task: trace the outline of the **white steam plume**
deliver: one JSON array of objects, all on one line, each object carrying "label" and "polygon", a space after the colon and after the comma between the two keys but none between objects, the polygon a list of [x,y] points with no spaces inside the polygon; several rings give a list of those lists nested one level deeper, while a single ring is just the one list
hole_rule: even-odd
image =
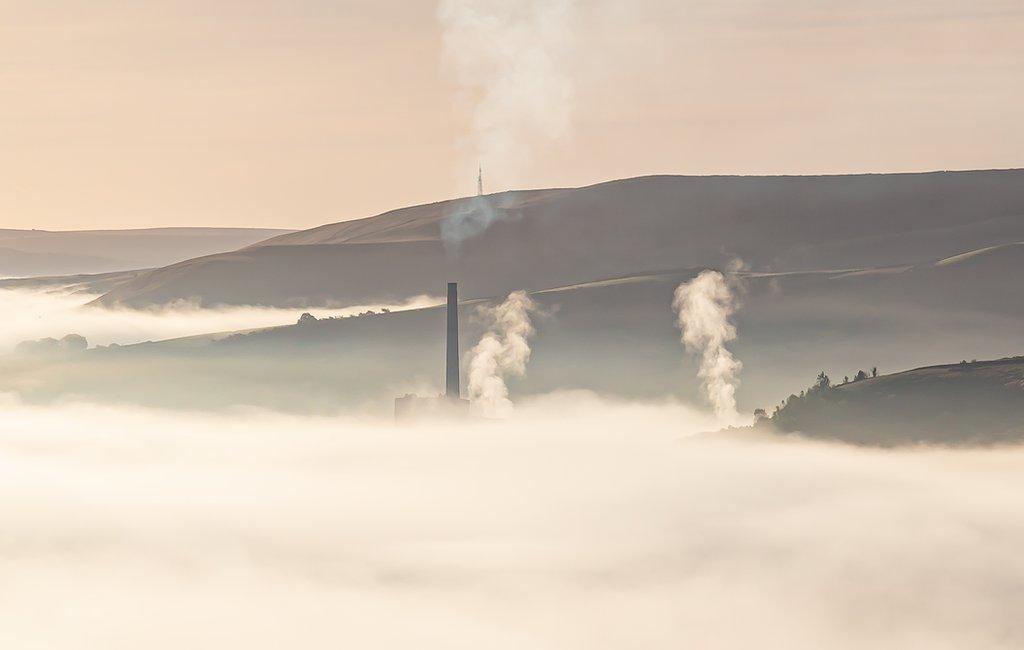
[{"label": "white steam plume", "polygon": [[736,338],[736,329],[729,319],[737,309],[738,303],[728,283],[722,273],[708,270],[701,273],[694,279],[677,287],[674,296],[673,307],[677,314],[677,324],[681,331],[683,344],[689,353],[700,354],[700,365],[699,374],[707,398],[719,418],[730,423],[739,421],[739,415],[736,408],[735,393],[742,364],[724,345]]},{"label": "white steam plume", "polygon": [[467,179],[478,161],[497,171],[505,185],[515,183],[530,164],[530,141],[550,142],[565,135],[570,128],[574,90],[569,61],[571,55],[576,6],[575,0],[440,0],[437,15],[442,27],[446,58],[454,70],[459,84],[470,94],[473,106],[469,158],[464,165]]},{"label": "white steam plume", "polygon": [[511,413],[513,406],[508,396],[508,388],[505,381],[506,377],[520,377],[524,375],[531,353],[529,339],[536,333],[529,316],[538,309],[535,303],[525,291],[517,291],[510,294],[504,302],[495,307],[483,308],[484,317],[489,321],[489,329],[470,353],[468,363],[469,397],[479,411],[488,417],[506,417]]},{"label": "white steam plume", "polygon": [[464,241],[484,231],[494,222],[501,218],[502,214],[494,204],[493,197],[487,196],[471,197],[452,212],[448,214],[441,224],[440,228],[442,240],[447,251],[451,253],[458,253]]}]

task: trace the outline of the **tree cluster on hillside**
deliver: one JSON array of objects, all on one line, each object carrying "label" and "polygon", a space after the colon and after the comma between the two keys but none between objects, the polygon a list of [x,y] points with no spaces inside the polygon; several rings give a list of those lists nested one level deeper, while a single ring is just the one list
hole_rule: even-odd
[{"label": "tree cluster on hillside", "polygon": [[319,318],[308,312],[302,313],[297,321],[296,325],[307,325],[323,321],[343,320],[353,318],[360,318],[367,317],[390,314],[391,310],[387,308],[382,308],[379,312],[371,309],[353,315],[331,316]]},{"label": "tree cluster on hillside", "polygon": [[1017,444],[1024,439],[1024,357],[923,367],[873,380],[867,371],[857,372],[849,383],[834,384],[825,372],[819,373],[813,385],[798,395],[792,395],[776,407],[770,418],[764,415],[759,421],[778,432],[799,432],[806,436],[837,439],[860,444],[891,445],[923,442],[945,444]]},{"label": "tree cluster on hillside", "polygon": [[851,381],[850,376],[844,376],[843,382],[836,385],[824,370],[820,372],[811,386],[797,394],[792,394],[781,403],[775,407],[770,419],[775,426],[786,431],[795,430],[799,421],[810,412],[823,408],[826,404],[842,399],[841,392],[835,389],[843,386],[879,376],[877,367],[873,367],[870,372],[863,370],[858,370]]}]

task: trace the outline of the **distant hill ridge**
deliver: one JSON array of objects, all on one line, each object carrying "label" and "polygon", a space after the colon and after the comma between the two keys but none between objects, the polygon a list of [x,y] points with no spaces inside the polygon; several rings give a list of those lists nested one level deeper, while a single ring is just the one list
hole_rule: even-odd
[{"label": "distant hill ridge", "polygon": [[205,304],[255,304],[289,306],[400,300],[437,291],[446,279],[459,279],[467,296],[489,296],[519,288],[536,289],[671,268],[722,266],[739,256],[754,270],[791,271],[825,268],[869,268],[938,260],[964,252],[1024,240],[1024,170],[981,171],[836,176],[708,177],[654,176],[612,181],[582,188],[508,192],[484,197],[485,207],[499,216],[486,230],[465,240],[456,250],[442,242],[442,226],[455,215],[475,217],[482,199],[471,197],[399,209],[369,218],[332,224],[267,239],[236,251],[205,256],[144,273],[104,295],[101,303],[143,306],[190,298]]},{"label": "distant hill ridge", "polygon": [[[305,230],[282,235],[254,244],[248,248],[256,248],[266,246],[315,245],[354,243],[375,243],[421,241],[441,241],[440,225],[444,219],[475,199],[470,198],[446,200],[434,203],[397,209],[376,216],[329,224]],[[504,210],[520,209],[574,190],[564,189],[512,191],[489,195],[488,199]]]},{"label": "distant hill ridge", "polygon": [[291,231],[275,229],[243,228],[207,228],[181,227],[114,230],[90,230],[66,231],[0,229],[0,278],[11,277],[92,274],[158,267],[198,256],[234,249]]}]

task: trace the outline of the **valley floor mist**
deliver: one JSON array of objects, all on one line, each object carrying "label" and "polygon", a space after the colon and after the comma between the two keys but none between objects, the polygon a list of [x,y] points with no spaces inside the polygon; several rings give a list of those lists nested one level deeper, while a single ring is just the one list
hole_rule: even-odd
[{"label": "valley floor mist", "polygon": [[708,648],[1018,648],[1024,641],[1024,563],[1018,550],[1024,542],[1024,449],[875,451],[792,438],[698,434],[715,425],[711,417],[680,403],[607,402],[587,393],[561,393],[530,400],[509,421],[403,428],[371,419],[298,417],[254,411],[209,415],[74,403],[39,409],[5,397],[0,430],[0,517],[4,522],[0,560],[0,646],[14,648],[279,648],[283,647],[618,648],[686,646]]}]

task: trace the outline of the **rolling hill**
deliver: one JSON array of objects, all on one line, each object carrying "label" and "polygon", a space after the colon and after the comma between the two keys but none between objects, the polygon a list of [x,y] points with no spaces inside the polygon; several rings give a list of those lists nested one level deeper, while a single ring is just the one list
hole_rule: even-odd
[{"label": "rolling hill", "polygon": [[[673,289],[706,267],[723,268],[738,255],[748,267],[735,273],[744,288],[735,321],[740,337],[729,345],[744,365],[737,399],[745,412],[777,402],[823,369],[837,376],[878,365],[884,372],[960,359],[997,358],[1024,350],[1024,282],[1024,170],[836,177],[647,177],[582,188],[518,192],[404,208],[380,216],[279,235],[234,251],[195,258],[150,271],[44,281],[55,286],[108,290],[98,304],[141,306],[199,297],[204,304],[265,304],[296,307],[330,303],[367,304],[441,292],[447,279],[458,279],[463,297],[463,347],[469,349],[482,333],[474,304],[502,298],[509,290],[527,288],[550,316],[539,320],[528,375],[511,385],[515,398],[564,389],[585,389],[628,399],[700,398],[696,361],[683,352],[671,308]],[[248,405],[303,412],[334,412],[341,408],[370,408],[387,413],[395,393],[436,390],[443,356],[443,309],[417,309],[224,335],[92,350],[68,357],[0,359],[0,388],[40,402],[68,395],[185,408],[221,408]],[[864,428],[865,418],[849,430],[816,429],[813,433],[881,444],[922,438],[961,440],[970,432],[955,428],[937,434],[896,413],[904,429]],[[446,237],[460,220],[470,233],[461,243]],[[495,219],[485,231],[477,227],[488,218]]]},{"label": "rolling hill", "polygon": [[[486,297],[521,288],[533,290],[618,276],[697,266],[725,267],[736,256],[758,271],[858,270],[942,259],[969,250],[1024,240],[1024,170],[908,174],[788,177],[641,177],[580,188],[513,192],[405,208],[374,217],[278,236],[233,252],[213,254],[146,272],[109,291],[99,303],[144,306],[191,298],[205,305],[252,304],[283,306],[368,303],[434,293],[447,278],[460,280],[465,296]],[[469,235],[459,241],[451,236],[460,224]]]},{"label": "rolling hill", "polygon": [[[1024,350],[1024,283],[1019,282],[1013,255],[1024,246],[1007,246],[962,256],[956,263],[934,262],[862,272],[741,273],[742,305],[734,317],[739,337],[728,346],[744,364],[737,398],[743,411],[776,403],[824,368],[835,377],[878,365],[884,372],[939,363],[954,358],[999,358]],[[92,350],[69,358],[30,360],[0,357],[0,392],[11,391],[36,402],[69,395],[189,409],[247,405],[301,412],[335,412],[339,409],[364,408],[388,414],[394,395],[413,390],[426,394],[439,390],[444,354],[444,309],[424,308],[219,335]],[[683,351],[671,306],[674,289],[701,271],[697,268],[618,277],[539,290],[531,294],[548,315],[539,319],[527,376],[511,383],[514,398],[562,390],[583,389],[618,398],[700,400],[697,360]],[[462,303],[462,348],[468,351],[482,335],[482,324],[475,311],[480,299]],[[974,287],[971,292],[941,290],[942,285]]]},{"label": "rolling hill", "polygon": [[990,361],[964,361],[954,364],[925,367],[833,386],[815,388],[799,396],[791,396],[787,402],[772,418],[772,425],[784,431],[798,431],[814,437],[829,437],[862,444],[885,445],[920,443],[958,444],[977,443],[985,444],[1018,442],[1024,439],[1024,356]]}]

